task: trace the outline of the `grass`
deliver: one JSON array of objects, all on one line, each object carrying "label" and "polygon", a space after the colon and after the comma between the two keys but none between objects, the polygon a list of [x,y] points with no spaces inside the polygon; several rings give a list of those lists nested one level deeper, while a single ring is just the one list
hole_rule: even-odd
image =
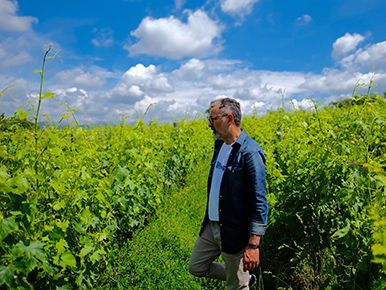
[{"label": "grass", "polygon": [[148,217],[145,228],[135,231],[132,239],[121,245],[117,243],[109,258],[108,270],[100,280],[101,284],[98,289],[226,289],[225,282],[191,276],[188,270],[188,262],[204,216],[206,201],[206,185],[210,162],[207,158],[186,179],[186,183],[180,188],[167,195],[157,211],[156,215]]}]

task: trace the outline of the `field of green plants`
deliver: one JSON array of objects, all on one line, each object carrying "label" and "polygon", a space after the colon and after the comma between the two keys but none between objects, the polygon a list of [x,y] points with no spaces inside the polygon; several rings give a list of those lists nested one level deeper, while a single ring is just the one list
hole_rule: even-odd
[{"label": "field of green plants", "polygon": [[[40,105],[44,98],[52,98],[53,94],[40,92],[36,114],[29,123],[32,112],[17,111],[13,117],[0,119],[0,289],[224,289],[223,283],[192,277],[187,270],[188,259],[204,213],[206,194],[205,182],[214,140],[204,118],[192,120],[180,120],[177,125],[152,122],[145,124],[141,118],[132,126],[121,124],[86,128],[79,125],[75,117],[73,125],[60,129],[54,123],[40,129],[38,122]],[[253,116],[243,117],[242,126],[264,149],[267,159],[267,182],[270,211],[267,233],[262,240],[261,259],[262,280],[256,289],[386,289],[386,97],[375,94],[369,94],[324,106],[314,103],[314,108],[308,111],[286,110],[281,109],[261,117]],[[75,116],[73,109],[69,108],[62,117]],[[45,72],[43,62],[42,81]]]},{"label": "field of green plants", "polygon": [[169,190],[182,184],[188,171],[193,169],[198,160],[207,154],[212,140],[209,134],[203,135],[197,128],[204,127],[203,121],[182,121],[176,129],[173,125],[152,123],[146,126],[139,122],[135,127],[119,125],[87,129],[79,127],[72,128],[39,130],[36,148],[34,133],[26,129],[18,129],[3,131],[0,136],[0,156],[2,165],[0,169],[0,227],[1,250],[0,282],[14,289],[28,288],[30,284],[39,289],[48,289],[53,285],[84,285],[92,289],[94,275],[103,272],[105,257],[114,244],[131,238],[133,230],[146,222],[146,217],[154,213],[165,195]]},{"label": "field of green plants", "polygon": [[[127,247],[134,235],[150,229],[149,222],[172,193],[184,192],[186,178],[191,173],[205,176],[207,172],[201,168],[212,152],[213,139],[205,121],[196,119],[192,121],[182,120],[179,125],[151,123],[145,125],[139,120],[135,126],[119,125],[92,128],[72,127],[39,129],[36,137],[34,130],[21,128],[15,125],[0,133],[0,203],[0,229],[1,249],[0,282],[3,289],[91,289],[109,282],[104,275],[114,262],[111,257],[117,254],[117,245],[125,250],[122,255],[132,255],[133,249]],[[385,152],[386,140],[386,101],[384,97],[373,95],[356,98],[327,107],[315,106],[314,110],[289,112],[280,110],[259,118],[252,116],[243,118],[242,127],[261,144],[267,157],[267,181],[270,212],[267,235],[263,238],[261,263],[265,287],[271,289],[384,289],[386,264]],[[185,195],[186,200],[198,197],[205,201],[205,188],[203,187],[193,195]],[[186,268],[177,266],[188,262],[189,255],[184,252],[175,268],[185,272]],[[162,244],[166,251],[174,248],[173,233],[169,239]],[[196,232],[190,233],[188,246],[192,248]],[[194,217],[200,223],[203,212],[201,203],[201,212]],[[130,261],[135,265],[135,254]],[[202,288],[214,289],[213,285]]]},{"label": "field of green plants", "polygon": [[[267,276],[279,277],[294,289],[386,289],[385,275],[386,265],[386,193],[385,189],[386,143],[386,98],[375,94],[371,96],[352,97],[329,107],[319,108],[316,103],[313,111],[297,111],[293,113],[277,111],[260,118],[251,117],[244,120],[243,126],[263,147],[267,156],[267,179],[269,194],[270,213],[268,234],[264,239],[264,255],[262,261],[263,269],[267,270]],[[275,278],[277,284],[279,279]]]}]

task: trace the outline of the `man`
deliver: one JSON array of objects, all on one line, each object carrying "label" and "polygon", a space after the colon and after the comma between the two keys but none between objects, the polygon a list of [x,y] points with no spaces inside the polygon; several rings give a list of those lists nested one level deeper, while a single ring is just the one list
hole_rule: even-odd
[{"label": "man", "polygon": [[[211,108],[209,116],[209,126],[212,130],[216,139],[212,162],[208,180],[208,198],[206,212],[199,236],[196,241],[189,263],[189,272],[196,276],[223,280],[227,282],[227,289],[249,289],[249,286],[255,282],[256,277],[248,272],[259,266],[259,246],[261,238],[265,233],[267,221],[268,207],[266,196],[265,167],[265,158],[262,148],[240,127],[241,119],[240,105],[236,100],[228,98],[211,101]],[[226,265],[214,261],[221,255]]]}]

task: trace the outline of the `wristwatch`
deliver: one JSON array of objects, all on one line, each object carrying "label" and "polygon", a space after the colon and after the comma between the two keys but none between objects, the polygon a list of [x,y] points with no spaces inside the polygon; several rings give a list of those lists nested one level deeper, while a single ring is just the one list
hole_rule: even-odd
[{"label": "wristwatch", "polygon": [[253,243],[248,243],[248,246],[254,249],[258,249],[259,248],[259,244]]}]

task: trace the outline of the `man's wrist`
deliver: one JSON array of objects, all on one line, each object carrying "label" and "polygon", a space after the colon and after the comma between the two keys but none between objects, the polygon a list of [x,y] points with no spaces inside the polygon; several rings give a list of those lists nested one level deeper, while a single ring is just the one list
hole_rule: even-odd
[{"label": "man's wrist", "polygon": [[259,244],[255,243],[248,243],[248,247],[252,248],[253,249],[259,249]]}]

